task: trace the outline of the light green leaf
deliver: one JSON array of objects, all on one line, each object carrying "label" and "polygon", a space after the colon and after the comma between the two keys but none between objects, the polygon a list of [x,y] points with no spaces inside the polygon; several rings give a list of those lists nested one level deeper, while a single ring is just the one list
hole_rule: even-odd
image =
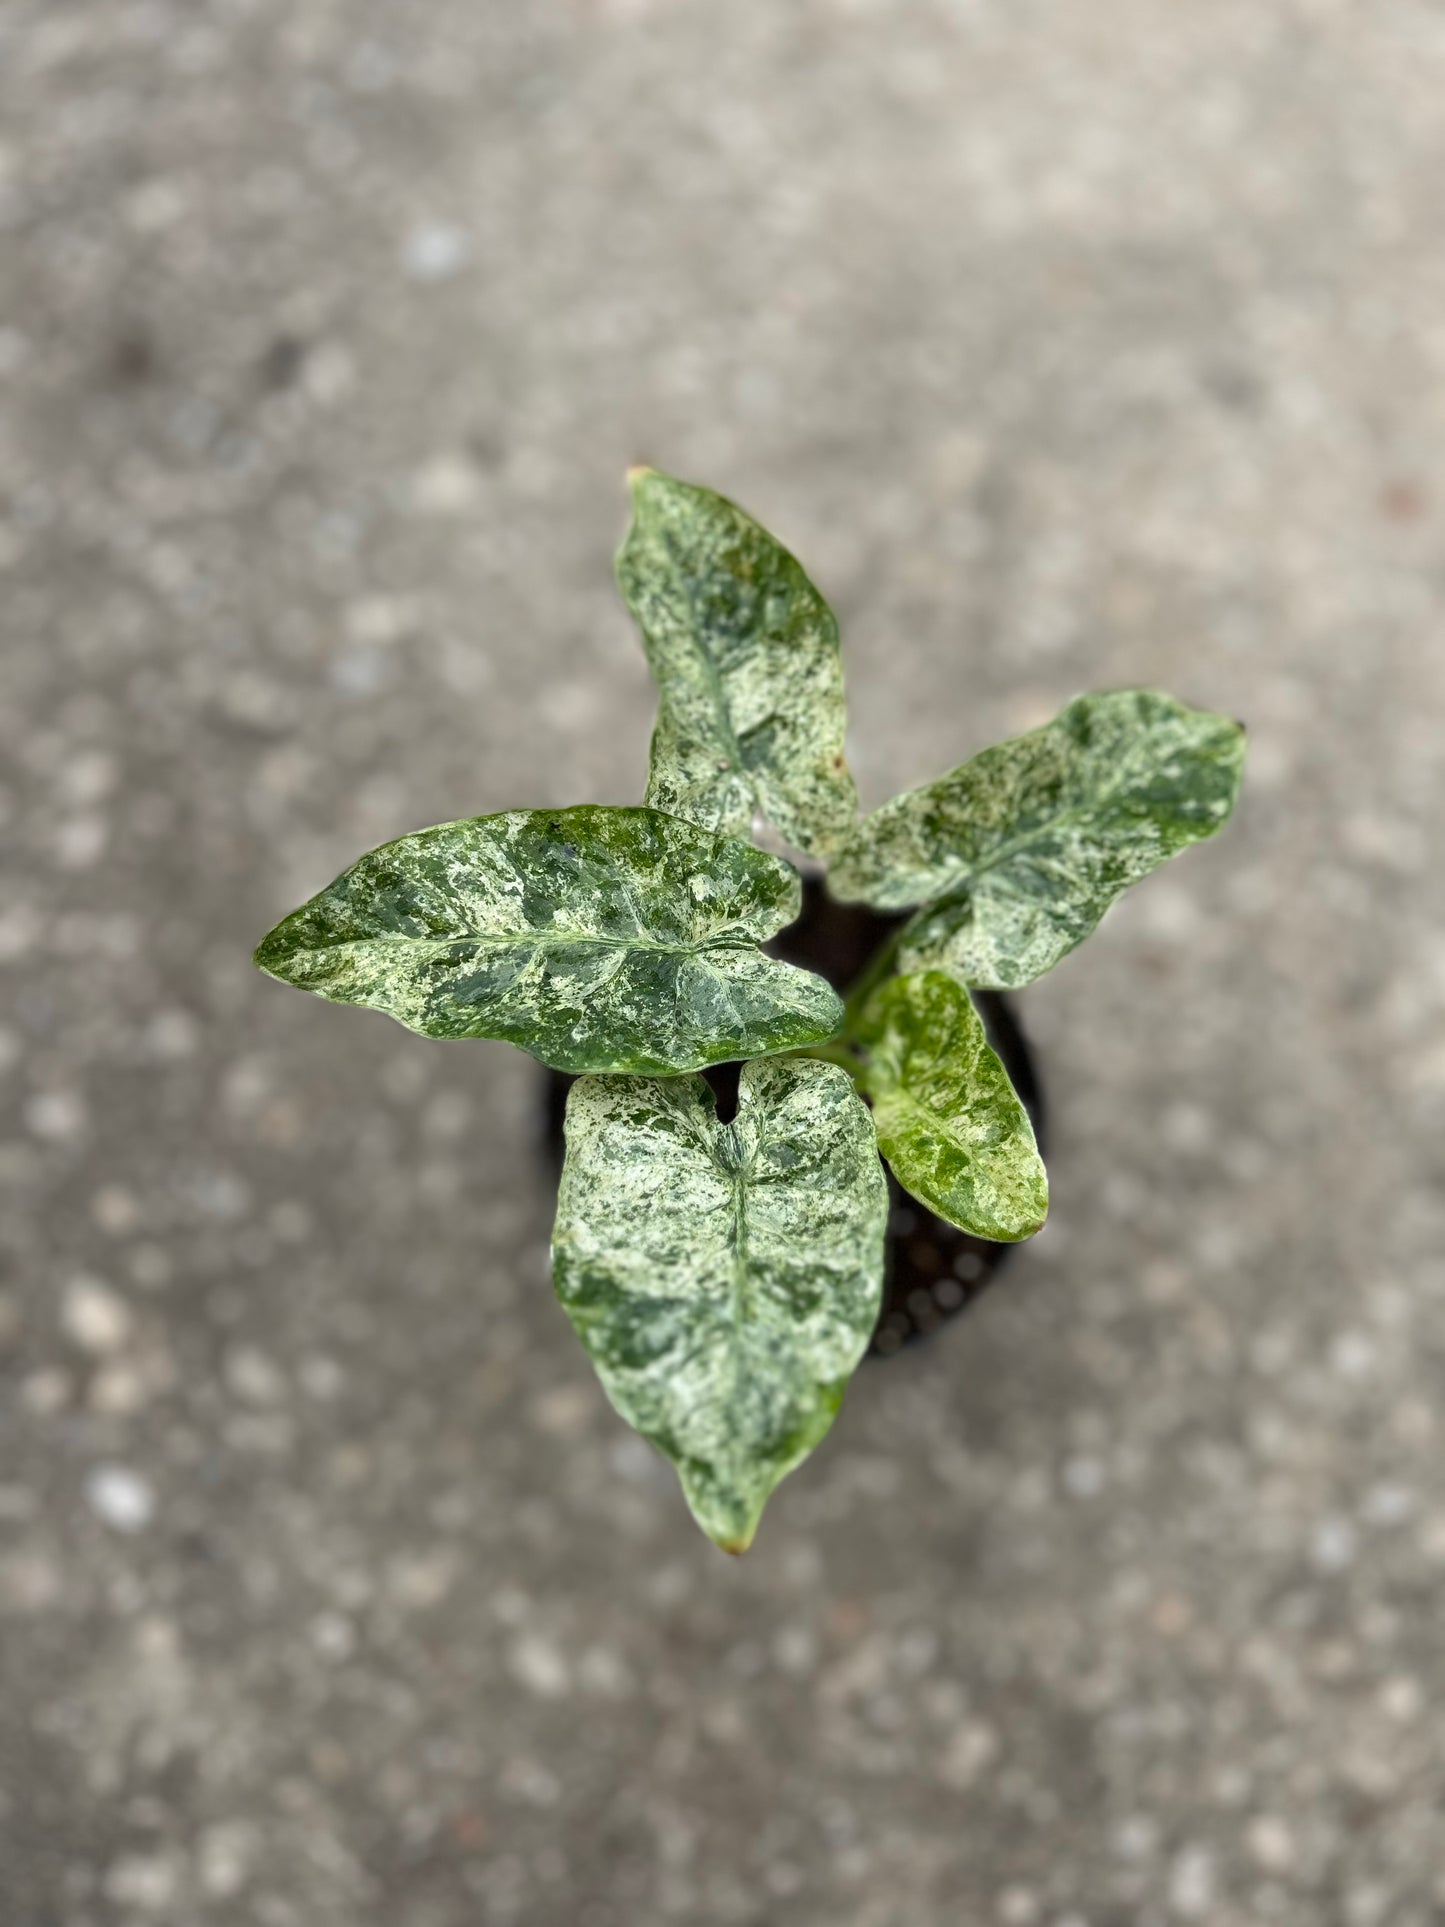
[{"label": "light green leaf", "polygon": [[704,1079],[585,1078],[570,1093],[553,1257],[557,1293],[617,1410],[677,1465],[686,1499],[703,1530],[728,1551],[746,1550],[770,1492],[824,1437],[873,1330],[880,1304],[887,1192],[870,1118],[846,1071],[813,1060],[786,1060],[745,1065],[736,1120],[721,1125]]},{"label": "light green leaf", "polygon": [[514,811],[425,829],[374,850],[272,931],[256,951],[256,963],[272,975],[338,1002],[368,1005],[431,1037],[509,1040],[560,1070],[671,1073],[744,1056],[786,1050],[825,1038],[838,1028],[842,1006],[822,978],[763,956],[757,946],[797,917],[801,885],[792,867],[735,839],[710,833],[651,809],[586,806],[555,810]]},{"label": "light green leaf", "polygon": [[796,847],[816,855],[832,848],[854,820],[857,793],[843,756],[845,713],[837,624],[831,610],[790,553],[735,505],[714,493],[645,468],[632,471],[633,520],[617,561],[618,585],[639,625],[661,700],[651,759],[647,802],[702,825],[746,835],[759,811]]},{"label": "light green leaf", "polygon": [[861,1081],[871,1098],[879,1146],[902,1186],[946,1221],[985,1239],[1011,1243],[1032,1235],[1044,1221],[1048,1205],[1047,1178],[1028,1115],[997,1055],[988,1045],[983,1024],[964,986],[940,971],[891,979],[868,1002],[855,1036],[868,1054]]},{"label": "light green leaf", "polygon": [[861,822],[840,850],[828,877],[832,894],[892,911],[932,899],[902,934],[898,963],[905,974],[938,966],[976,987],[1015,988],[1038,978],[1088,935],[1122,891],[1184,847],[1214,834],[1228,818],[1237,796],[1246,742],[1241,725],[1148,690],[1078,697],[1048,725],[984,751],[941,779],[893,799]]}]

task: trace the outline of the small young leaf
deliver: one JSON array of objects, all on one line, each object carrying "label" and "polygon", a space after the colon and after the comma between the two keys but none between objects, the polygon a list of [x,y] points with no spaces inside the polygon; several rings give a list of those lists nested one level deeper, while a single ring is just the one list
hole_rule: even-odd
[{"label": "small young leaf", "polygon": [[812,1060],[746,1064],[735,1121],[720,1124],[704,1079],[584,1078],[569,1094],[567,1146],[552,1248],[558,1295],[618,1412],[676,1464],[688,1503],[704,1531],[728,1551],[746,1550],[770,1492],[824,1437],[871,1335],[880,1303],[887,1192],[870,1118],[846,1071]]},{"label": "small young leaf", "polygon": [[662,701],[652,747],[648,803],[710,828],[748,835],[755,812],[762,812],[793,845],[815,855],[833,847],[855,818],[856,792],[843,756],[845,714],[836,618],[794,558],[753,520],[722,496],[644,468],[632,472],[633,520],[617,561],[618,585],[638,623]]},{"label": "small young leaf", "polygon": [[800,881],[790,866],[736,839],[708,832],[649,808],[583,807],[514,811],[425,829],[374,850],[272,931],[255,952],[258,965],[273,976],[338,1002],[370,1005],[429,1037],[505,1039],[560,1070],[672,1073],[743,1056],[781,1051],[824,1039],[838,1028],[842,1006],[824,979],[764,956],[757,946],[797,917]]},{"label": "small young leaf", "polygon": [[987,749],[947,775],[895,798],[862,821],[840,850],[828,878],[833,895],[890,910],[928,903],[903,933],[898,962],[905,973],[939,967],[976,987],[1015,988],[1038,978],[1088,935],[1120,893],[1179,850],[1216,832],[1230,815],[1239,789],[1245,732],[1233,721],[1150,691],[1125,691],[1079,697],[1043,728]]},{"label": "small young leaf", "polygon": [[987,1042],[984,1027],[966,989],[940,971],[889,980],[868,1002],[856,1035],[868,1056],[861,1080],[871,1099],[879,1146],[902,1186],[943,1219],[981,1238],[1011,1243],[1032,1235],[1044,1221],[1048,1204],[1047,1178],[1029,1118],[1001,1062]]}]

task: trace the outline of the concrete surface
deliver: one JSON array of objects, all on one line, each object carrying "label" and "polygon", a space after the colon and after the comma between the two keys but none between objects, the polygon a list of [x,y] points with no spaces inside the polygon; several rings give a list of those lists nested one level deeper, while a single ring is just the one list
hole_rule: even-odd
[{"label": "concrete surface", "polygon": [[[1161,0],[437,1],[11,0],[0,15],[3,680],[3,1460],[0,1464],[0,1918],[7,1927],[654,1927],[989,1927],[1425,1927],[1444,1918],[1445,909],[1438,856],[1445,691],[1445,11],[1429,0]],[[1255,739],[1248,805],[1227,836],[1155,879],[1025,1002],[1054,1103],[1055,1220],[995,1296],[932,1348],[864,1373],[829,1444],[776,1498],[754,1554],[730,1564],[692,1530],[668,1478],[608,1413],[549,1293],[531,1066],[499,1047],[436,1046],[260,980],[247,951],[271,920],[387,834],[505,805],[638,796],[651,708],[639,653],[608,582],[626,462],[642,457],[731,491],[792,539],[843,615],[859,777],[874,802],[1088,687],[1149,680],[1248,718]]]}]

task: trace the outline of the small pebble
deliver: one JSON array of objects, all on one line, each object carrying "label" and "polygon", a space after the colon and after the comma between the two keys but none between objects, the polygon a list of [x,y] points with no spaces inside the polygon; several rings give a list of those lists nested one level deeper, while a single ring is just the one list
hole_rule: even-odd
[{"label": "small pebble", "polygon": [[1200,1846],[1189,1846],[1180,1851],[1171,1865],[1168,1894],[1170,1908],[1178,1916],[1185,1919],[1205,1919],[1212,1908],[1215,1890],[1215,1866],[1212,1854]]},{"label": "small pebble", "polygon": [[99,1228],[108,1235],[116,1237],[126,1236],[138,1228],[141,1221],[140,1207],[132,1192],[118,1184],[107,1184],[96,1191],[90,1201],[91,1216]]},{"label": "small pebble", "polygon": [[1251,1857],[1262,1870],[1278,1876],[1293,1870],[1297,1857],[1293,1834],[1284,1821],[1275,1816],[1261,1815],[1254,1819],[1247,1828],[1246,1841]]},{"label": "small pebble", "polygon": [[1310,1548],[1311,1561],[1317,1570],[1323,1573],[1335,1573],[1345,1570],[1354,1562],[1357,1546],[1357,1535],[1351,1523],[1343,1517],[1332,1517],[1321,1522],[1313,1532]]},{"label": "small pebble", "polygon": [[218,1900],[228,1899],[240,1892],[247,1882],[256,1847],[253,1830],[242,1822],[217,1822],[204,1829],[198,1844],[197,1859],[200,1884],[207,1897]]},{"label": "small pebble", "polygon": [[124,1300],[106,1284],[97,1278],[82,1276],[73,1280],[66,1288],[62,1302],[61,1321],[65,1333],[80,1349],[94,1356],[103,1356],[119,1350],[130,1336],[133,1324],[132,1315]]},{"label": "small pebble", "polygon": [[113,1862],[105,1876],[105,1896],[116,1905],[141,1913],[161,1915],[169,1912],[177,1896],[179,1881],[176,1865],[164,1855],[126,1855]]},{"label": "small pebble", "polygon": [[156,1505],[153,1488],[141,1475],[120,1465],[108,1464],[95,1467],[87,1477],[85,1484],[86,1499],[96,1516],[113,1529],[126,1534],[143,1530],[153,1519]]},{"label": "small pebble", "polygon": [[75,1143],[84,1135],[88,1125],[88,1109],[82,1096],[75,1091],[63,1089],[37,1091],[28,1099],[24,1108],[25,1122],[32,1135],[46,1142],[62,1145]]},{"label": "small pebble", "polygon": [[444,281],[451,278],[465,266],[470,254],[470,244],[464,230],[453,224],[437,222],[417,226],[406,235],[402,251],[402,265],[408,278],[424,283]]},{"label": "small pebble", "polygon": [[569,1691],[570,1675],[566,1659],[558,1648],[539,1634],[531,1633],[522,1635],[512,1646],[509,1661],[513,1676],[528,1690],[540,1698],[553,1699],[563,1697]]}]

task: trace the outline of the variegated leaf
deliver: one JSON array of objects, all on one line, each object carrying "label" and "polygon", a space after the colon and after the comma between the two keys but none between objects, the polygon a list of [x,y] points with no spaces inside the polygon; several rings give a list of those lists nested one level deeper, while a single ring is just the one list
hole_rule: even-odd
[{"label": "variegated leaf", "polygon": [[648,803],[703,825],[746,835],[759,811],[797,848],[817,855],[833,847],[854,820],[857,794],[843,755],[845,712],[837,627],[833,613],[791,554],[745,513],[717,494],[645,468],[632,471],[633,520],[617,562],[618,585],[638,622],[661,700],[651,757]]},{"label": "variegated leaf", "polygon": [[583,1078],[572,1088],[566,1122],[567,1146],[553,1244],[554,1276],[559,1297],[618,1411],[676,1464],[688,1503],[705,1533],[730,1552],[747,1548],[769,1493],[825,1435],[873,1330],[880,1303],[887,1193],[870,1117],[845,1071],[810,1059],[746,1064],[735,1120],[721,1124],[704,1079]]},{"label": "variegated leaf", "polygon": [[786,1050],[825,1038],[837,1029],[842,1007],[824,979],[764,956],[757,946],[797,917],[801,885],[792,867],[747,845],[648,808],[583,807],[509,812],[425,829],[374,850],[272,931],[255,953],[262,970],[337,1002],[370,1005],[429,1037],[503,1039],[561,1070],[672,1073],[743,1056]]},{"label": "variegated leaf", "polygon": [[939,1216],[980,1238],[1011,1243],[1032,1235],[1044,1221],[1048,1205],[1047,1178],[1028,1115],[996,1053],[988,1045],[983,1024],[964,986],[939,971],[892,979],[870,998],[855,1035],[867,1054],[861,1082],[871,1098],[879,1146],[902,1186]]},{"label": "variegated leaf", "polygon": [[1242,770],[1245,732],[1235,722],[1148,690],[1080,696],[1043,728],[987,749],[941,779],[893,799],[861,822],[838,853],[828,879],[833,894],[888,910],[927,904],[902,935],[898,966],[906,973],[938,967],[977,987],[1013,988],[1038,978],[1090,933],[1119,894],[1170,856],[1219,830],[1234,807]]}]

